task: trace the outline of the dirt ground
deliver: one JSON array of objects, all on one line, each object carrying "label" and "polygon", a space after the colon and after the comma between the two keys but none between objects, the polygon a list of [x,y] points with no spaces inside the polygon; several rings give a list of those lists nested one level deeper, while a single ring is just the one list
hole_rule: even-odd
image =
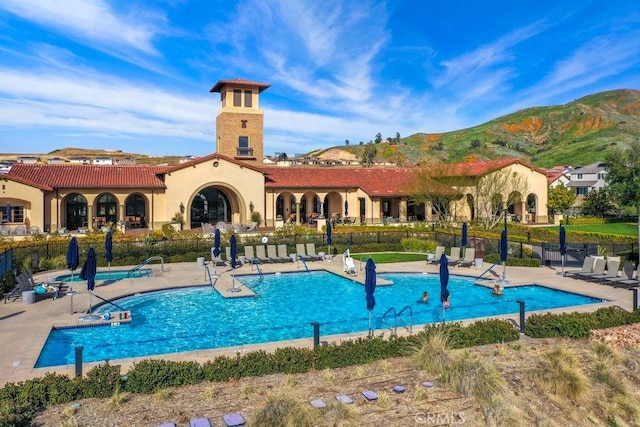
[{"label": "dirt ground", "polygon": [[[179,426],[188,426],[191,418],[208,417],[213,426],[224,426],[222,415],[239,411],[247,420],[247,425],[254,424],[267,399],[279,393],[289,396],[312,420],[307,425],[330,426],[398,426],[463,425],[467,426],[506,425],[533,426],[640,425],[640,410],[635,402],[640,402],[640,325],[601,330],[589,341],[537,340],[524,337],[514,343],[490,345],[471,349],[471,354],[491,363],[506,380],[509,389],[499,412],[485,418],[486,412],[473,397],[456,393],[442,382],[415,367],[410,357],[389,359],[366,365],[292,375],[280,374],[220,383],[206,383],[161,391],[151,395],[120,394],[109,399],[91,399],[48,408],[32,422],[33,426],[153,426],[161,423],[174,422]],[[544,389],[534,380],[536,367],[543,354],[558,346],[569,349],[577,355],[580,369],[590,378],[587,396],[578,402]],[[615,373],[610,375],[621,383],[615,389],[606,385],[606,380],[595,374],[598,361],[594,349],[596,341],[607,343],[616,356],[610,364]],[[341,404],[334,397],[339,394],[347,394],[355,401],[351,404]],[[367,401],[361,393],[366,390],[374,391],[379,395],[376,401]],[[314,408],[309,402],[314,399],[323,399],[329,406],[321,409]],[[301,422],[282,421],[264,425],[305,425]],[[394,393],[393,388],[397,385],[405,386],[405,393]],[[425,387],[424,382],[433,382],[433,387]]]}]

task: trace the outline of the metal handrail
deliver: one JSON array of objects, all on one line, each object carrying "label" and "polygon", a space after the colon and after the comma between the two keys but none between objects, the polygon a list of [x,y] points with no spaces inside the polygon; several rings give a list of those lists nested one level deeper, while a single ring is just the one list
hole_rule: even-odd
[{"label": "metal handrail", "polygon": [[304,259],[305,258],[303,258],[299,256],[297,256],[297,259],[302,262],[308,274],[310,271]]},{"label": "metal handrail", "polygon": [[148,258],[144,261],[132,269],[128,271],[127,276],[128,277],[130,277],[132,273],[139,270],[144,266],[150,263],[151,261],[156,260],[160,260],[161,262],[161,271],[165,272],[164,271],[164,262],[162,257],[160,256],[153,256]]},{"label": "metal handrail", "polygon": [[107,299],[103,298],[98,295],[94,293],[93,292],[93,296],[94,296],[106,303],[110,304],[114,306],[122,311],[126,311],[126,309]]},{"label": "metal handrail", "polygon": [[[205,264],[205,269],[208,275],[209,279],[212,289],[214,289],[214,285],[217,280],[218,276],[217,275],[213,276],[212,275],[208,266],[208,265]],[[217,278],[216,279],[214,282],[213,277]]]},{"label": "metal handrail", "polygon": [[403,318],[403,313],[408,310],[409,314],[409,324],[408,326],[404,323],[401,325],[411,333],[412,333],[412,319],[413,315],[411,306],[405,306],[404,308],[397,313],[396,320],[396,328],[398,324],[398,319],[402,320]]},{"label": "metal handrail", "polygon": [[[384,313],[381,319],[382,323],[386,325],[393,335],[396,335],[397,325],[397,315],[396,311],[394,307],[391,307]],[[394,324],[390,325],[386,320],[387,315],[392,312],[393,312],[393,316]]]}]

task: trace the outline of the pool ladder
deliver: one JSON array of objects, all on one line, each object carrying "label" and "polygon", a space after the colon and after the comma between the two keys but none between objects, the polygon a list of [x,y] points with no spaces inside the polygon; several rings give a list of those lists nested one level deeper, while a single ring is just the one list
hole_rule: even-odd
[{"label": "pool ladder", "polygon": [[[412,324],[413,320],[412,307],[410,306],[405,306],[398,313],[394,307],[389,308],[383,315],[381,319],[382,323],[389,329],[392,335],[397,335],[397,330],[398,326],[404,327],[409,333],[412,333]],[[408,314],[408,323],[406,318]]]},{"label": "pool ladder", "polygon": [[260,278],[262,279],[264,278],[262,270],[261,271],[259,260],[256,258],[254,258],[250,261],[252,265],[252,271],[253,269],[253,265],[255,265],[258,272]]},{"label": "pool ladder", "polygon": [[307,273],[311,272],[310,271],[307,265],[305,259],[299,256],[298,255],[297,259],[302,262],[305,268]]},{"label": "pool ladder", "polygon": [[144,261],[132,269],[128,271],[127,276],[127,277],[131,277],[133,273],[140,270],[140,269],[154,260],[160,260],[161,262],[161,271],[165,272],[164,271],[164,262],[162,257],[160,256],[153,256],[148,258]]}]

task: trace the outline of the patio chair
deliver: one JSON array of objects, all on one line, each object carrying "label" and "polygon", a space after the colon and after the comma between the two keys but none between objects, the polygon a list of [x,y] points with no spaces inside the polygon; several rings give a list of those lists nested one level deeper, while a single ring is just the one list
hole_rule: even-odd
[{"label": "patio chair", "polygon": [[608,285],[614,285],[618,282],[626,280],[634,280],[634,275],[635,269],[634,264],[630,261],[626,261],[623,266],[622,271],[620,276],[605,279],[600,282]]},{"label": "patio chair", "polygon": [[603,275],[606,267],[607,262],[604,258],[599,258],[595,260],[593,267],[593,271],[586,273],[579,273],[572,276],[577,279],[588,280],[589,277]]},{"label": "patio chair", "polygon": [[457,266],[461,267],[465,267],[469,268],[474,265],[475,261],[475,248],[465,248],[464,255],[463,257],[457,265]]},{"label": "patio chair", "polygon": [[316,250],[315,243],[307,243],[306,246],[306,251],[307,257],[311,259],[312,261],[321,260],[323,256],[317,255]]},{"label": "patio chair", "polygon": [[211,256],[212,262],[214,266],[222,266],[226,265],[226,263],[221,257],[222,252],[221,250],[217,257],[214,254],[214,247],[212,247],[211,250]]},{"label": "patio chair", "polygon": [[565,271],[563,276],[567,276],[569,277],[574,276],[580,274],[584,274],[593,272],[593,267],[595,262],[595,258],[591,256],[588,256],[584,258],[582,269],[576,270]]},{"label": "patio chair", "polygon": [[587,278],[588,281],[596,281],[600,283],[607,279],[611,279],[619,277],[620,267],[620,261],[616,260],[607,260],[606,271],[600,275],[594,275]]},{"label": "patio chair", "polygon": [[447,256],[447,260],[450,266],[454,266],[458,264],[461,260],[461,248],[459,247],[451,247],[449,256]]},{"label": "patio chair", "polygon": [[632,277],[622,277],[615,281],[616,282],[612,282],[606,283],[614,286],[612,287],[617,287],[629,289],[634,288],[640,286],[640,263],[635,271],[635,275],[632,271]]},{"label": "patio chair", "polygon": [[273,263],[273,260],[266,255],[264,245],[256,245],[255,250],[255,256],[258,261],[262,263],[268,262],[269,263]]},{"label": "patio chair", "polygon": [[[445,247],[443,246],[437,246],[433,258],[429,257],[427,261],[427,264],[438,264],[441,256],[445,251]],[[428,254],[431,255],[433,254]]]},{"label": "patio chair", "polygon": [[256,222],[252,222],[251,224],[247,226],[245,232],[252,232],[256,230],[258,225],[258,223]]},{"label": "patio chair", "polygon": [[[10,300],[14,301],[22,296],[22,292],[30,290],[31,287],[24,279],[23,273],[22,275],[16,276],[16,284],[13,289],[9,292],[3,294],[4,303]],[[17,278],[20,277],[20,280]]]},{"label": "patio chair", "polygon": [[267,245],[267,256],[272,262],[276,262],[280,263],[291,260],[289,258],[285,260],[277,254],[277,249],[276,245]]},{"label": "patio chair", "polygon": [[287,262],[289,261],[293,262],[293,258],[288,254],[287,245],[285,244],[281,244],[277,246],[278,254],[278,256],[283,259],[283,262]]},{"label": "patio chair", "polygon": [[244,246],[244,252],[246,260],[251,263],[257,263],[258,261],[254,253],[254,247],[252,246]]},{"label": "patio chair", "polygon": [[305,244],[303,243],[299,243],[297,244],[296,245],[296,254],[299,259],[306,260],[310,260],[306,253]]},{"label": "patio chair", "polygon": [[357,272],[355,266],[354,261],[350,254],[349,250],[347,249],[343,255],[343,268],[346,273],[351,276],[357,276]]}]

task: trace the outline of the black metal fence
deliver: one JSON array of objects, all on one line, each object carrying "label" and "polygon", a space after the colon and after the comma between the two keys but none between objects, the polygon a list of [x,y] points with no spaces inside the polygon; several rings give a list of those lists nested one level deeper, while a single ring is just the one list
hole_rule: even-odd
[{"label": "black metal fence", "polygon": [[[196,253],[200,256],[208,256],[213,245],[213,238],[196,237],[185,239],[166,240],[147,244],[137,241],[113,241],[114,264],[135,264],[151,256],[163,256],[182,255],[186,253]],[[461,236],[459,231],[448,232],[427,230],[405,230],[391,231],[340,233],[332,234],[332,253],[340,253],[351,245],[384,244],[399,244],[403,239],[412,238],[434,240],[446,247],[461,246]],[[68,243],[60,242],[34,241],[32,245],[25,247],[16,247],[0,255],[0,272],[7,271],[15,263],[28,264],[34,270],[38,270],[40,260],[66,256]],[[637,261],[638,257],[638,244],[583,244],[569,243],[567,247],[566,266],[580,266],[587,255],[605,254],[621,256],[623,260]],[[552,266],[562,265],[558,242],[535,243],[531,242],[513,242],[509,243],[509,257],[522,258],[538,257],[543,265]],[[314,243],[320,247],[327,246],[326,234],[318,233],[305,233],[301,234],[268,236],[268,244],[287,244],[293,253],[296,243]],[[481,238],[471,235],[468,240],[468,247],[475,248],[477,257],[483,258],[487,255],[499,253],[500,239]],[[79,244],[81,255],[93,246],[98,256],[99,263],[106,264],[104,244],[93,242],[84,242],[80,239]],[[238,235],[238,255],[244,252],[243,246],[262,244],[263,235]],[[228,246],[228,236],[224,236],[221,242],[222,246]]]}]

